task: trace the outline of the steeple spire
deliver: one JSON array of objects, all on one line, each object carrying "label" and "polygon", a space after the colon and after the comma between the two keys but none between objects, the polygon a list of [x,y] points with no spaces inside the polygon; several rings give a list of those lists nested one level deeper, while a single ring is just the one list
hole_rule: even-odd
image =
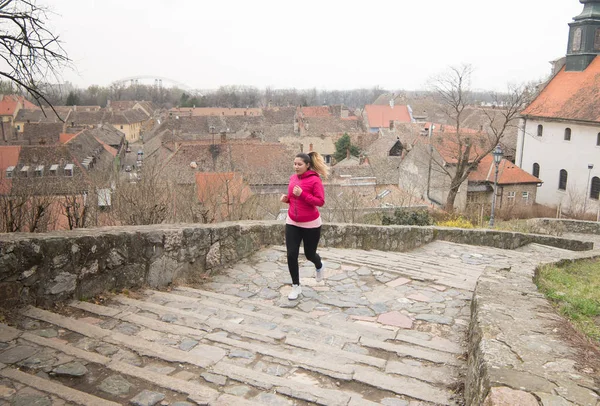
[{"label": "steeple spire", "polygon": [[585,70],[596,56],[600,54],[600,0],[578,0],[585,5],[581,14],[573,18],[573,22],[570,23],[569,38],[567,53],[566,71],[581,71]]}]

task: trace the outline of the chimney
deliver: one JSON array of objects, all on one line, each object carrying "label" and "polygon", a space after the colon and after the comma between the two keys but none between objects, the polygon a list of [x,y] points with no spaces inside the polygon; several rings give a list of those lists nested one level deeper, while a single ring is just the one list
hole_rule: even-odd
[{"label": "chimney", "polygon": [[311,142],[309,145],[309,152],[312,152],[313,150],[313,145]]},{"label": "chimney", "polygon": [[391,120],[389,122],[389,129],[392,130],[394,129],[394,122],[395,121]]},{"label": "chimney", "polygon": [[346,159],[349,159],[350,157],[350,149],[348,146],[347,150]]},{"label": "chimney", "polygon": [[389,103],[391,108],[393,109],[394,108],[394,104],[395,104],[393,96],[391,97],[393,98],[391,98]]}]

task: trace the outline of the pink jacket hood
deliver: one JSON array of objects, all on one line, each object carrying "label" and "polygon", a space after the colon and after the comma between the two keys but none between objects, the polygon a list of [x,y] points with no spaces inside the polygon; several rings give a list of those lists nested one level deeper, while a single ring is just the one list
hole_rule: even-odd
[{"label": "pink jacket hood", "polygon": [[[288,194],[289,204],[288,215],[293,221],[300,222],[306,222],[316,220],[320,215],[318,208],[323,206],[325,202],[323,185],[319,173],[309,170],[301,175],[294,174],[290,177],[290,181],[288,187]],[[293,195],[293,190],[296,185],[300,186],[302,193],[298,196]]]}]

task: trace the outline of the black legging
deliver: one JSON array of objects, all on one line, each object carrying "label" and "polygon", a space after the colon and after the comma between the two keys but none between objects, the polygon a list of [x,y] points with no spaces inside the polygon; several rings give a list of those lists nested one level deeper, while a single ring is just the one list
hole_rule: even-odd
[{"label": "black legging", "polygon": [[303,228],[292,225],[286,224],[285,233],[288,266],[293,285],[299,285],[299,269],[298,260],[300,245],[303,240],[304,244],[304,252],[307,259],[315,264],[316,268],[320,269],[322,266],[321,258],[316,252],[318,244],[320,239],[321,227],[315,228]]}]

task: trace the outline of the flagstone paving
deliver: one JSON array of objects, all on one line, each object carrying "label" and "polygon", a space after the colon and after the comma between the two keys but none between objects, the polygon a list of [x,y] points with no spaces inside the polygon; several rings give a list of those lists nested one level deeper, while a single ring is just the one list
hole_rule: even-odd
[{"label": "flagstone paving", "polygon": [[466,362],[465,343],[470,315],[470,302],[475,285],[485,266],[510,267],[514,264],[569,257],[571,252],[533,244],[513,251],[438,241],[406,253],[325,248],[320,250],[326,266],[326,280],[316,283],[313,264],[306,262],[301,265],[302,296],[294,302],[287,299],[290,288],[284,247],[269,247],[226,269],[200,287],[177,286],[168,291],[146,291],[113,296],[104,303],[74,302],[57,313],[31,307],[24,309],[17,327],[0,326],[0,405],[127,405],[300,405],[313,404],[354,406],[371,405],[461,405]]}]

